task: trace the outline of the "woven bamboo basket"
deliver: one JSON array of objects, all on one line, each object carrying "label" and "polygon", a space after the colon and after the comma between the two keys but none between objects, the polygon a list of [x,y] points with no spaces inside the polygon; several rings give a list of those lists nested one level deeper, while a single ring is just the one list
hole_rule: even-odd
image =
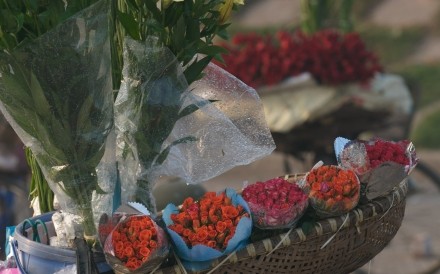
[{"label": "woven bamboo basket", "polygon": [[[367,204],[360,205],[348,213],[341,216],[321,220],[316,223],[313,229],[306,232],[300,228],[293,229],[285,233],[248,244],[246,247],[227,256],[220,258],[212,263],[212,268],[203,273],[289,273],[339,273],[349,273],[361,267],[382,251],[395,235],[400,227],[404,216],[406,201],[407,183],[405,179],[399,186],[386,196],[377,199]],[[178,263],[160,269],[154,273],[173,274],[187,273]]]}]

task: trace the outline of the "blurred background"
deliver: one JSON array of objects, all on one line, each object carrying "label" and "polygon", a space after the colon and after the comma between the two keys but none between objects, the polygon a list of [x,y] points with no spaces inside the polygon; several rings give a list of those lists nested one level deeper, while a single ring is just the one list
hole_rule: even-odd
[{"label": "blurred background", "polygon": [[[236,168],[199,186],[187,186],[182,182],[179,191],[170,191],[170,187],[176,187],[178,183],[170,181],[159,184],[154,191],[160,208],[169,202],[177,203],[188,195],[200,195],[207,190],[221,190],[228,186],[240,189],[244,182],[262,181],[288,173],[300,173],[308,171],[317,160],[323,160],[327,163],[335,162],[332,147],[334,137],[340,135],[350,138],[377,136],[393,140],[409,139],[414,142],[421,162],[412,174],[405,218],[400,230],[388,247],[356,273],[440,273],[440,209],[440,126],[440,1],[436,0],[349,0],[245,0],[246,5],[232,17],[231,37],[242,34],[273,35],[281,30],[292,32],[301,29],[311,33],[330,28],[343,32],[354,32],[359,34],[367,49],[376,55],[384,73],[401,77],[403,86],[408,93],[403,93],[402,98],[409,94],[411,101],[410,111],[402,115],[387,112],[387,108],[371,108],[367,111],[355,100],[334,109],[325,115],[312,119],[307,119],[286,131],[272,131],[278,148],[271,156],[246,166]],[[33,213],[28,202],[29,170],[24,159],[23,146],[4,118],[0,116],[0,259],[3,254],[5,227],[16,224]],[[272,91],[270,85],[255,87],[263,98]],[[290,105],[295,110],[295,102]],[[272,89],[278,85],[274,82]]]}]

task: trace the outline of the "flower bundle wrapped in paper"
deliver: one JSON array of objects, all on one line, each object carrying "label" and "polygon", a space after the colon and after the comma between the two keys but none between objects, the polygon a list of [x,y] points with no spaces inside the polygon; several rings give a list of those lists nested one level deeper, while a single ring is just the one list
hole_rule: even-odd
[{"label": "flower bundle wrapped in paper", "polygon": [[180,209],[170,203],[165,209],[163,213],[163,218],[167,227],[168,232],[175,246],[177,255],[181,258],[185,268],[195,271],[203,270],[210,267],[210,263],[217,258],[223,255],[228,254],[245,246],[248,242],[252,229],[252,221],[250,217],[250,210],[248,206],[241,196],[231,189],[225,191],[217,194],[212,192],[207,192],[199,201],[195,201],[191,198],[187,198]]},{"label": "flower bundle wrapped in paper", "polygon": [[353,171],[336,166],[327,166],[323,165],[312,169],[306,176],[304,180],[303,186],[309,197],[311,205],[315,210],[318,216],[325,217],[336,216],[344,214],[354,208],[358,203],[360,195],[360,182],[356,175]]},{"label": "flower bundle wrapped in paper", "polygon": [[123,216],[119,222],[114,228],[105,241],[104,250],[107,260],[114,270],[120,273],[147,273],[154,272],[161,264],[163,260],[167,257],[169,250],[169,246],[166,234],[162,228],[158,226],[150,216],[135,214]]},{"label": "flower bundle wrapped in paper", "polygon": [[302,217],[308,206],[308,197],[298,185],[289,182],[281,178],[276,178],[263,182],[258,182],[244,188],[242,195],[245,200],[248,204],[252,214],[252,218],[255,226],[264,229],[274,229],[287,228],[293,226]]},{"label": "flower bundle wrapped in paper", "polygon": [[362,200],[368,201],[388,194],[393,188],[397,186],[406,178],[416,165],[418,160],[416,154],[415,149],[412,143],[406,140],[396,142],[377,139],[369,141],[357,140],[352,141],[339,137],[335,141],[335,151],[339,164],[345,168],[349,168],[356,172],[361,182],[361,190]]}]

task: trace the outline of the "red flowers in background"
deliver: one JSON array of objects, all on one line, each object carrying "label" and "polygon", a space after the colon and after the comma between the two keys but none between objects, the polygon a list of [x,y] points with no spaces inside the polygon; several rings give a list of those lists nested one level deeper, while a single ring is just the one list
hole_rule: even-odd
[{"label": "red flowers in background", "polygon": [[161,244],[158,237],[158,232],[155,223],[147,216],[130,216],[127,220],[120,223],[112,233],[112,243],[116,257],[121,260],[128,269],[135,270],[148,260],[153,251]]},{"label": "red flowers in background", "polygon": [[406,148],[410,142],[406,141],[401,141],[396,143],[394,142],[388,142],[380,139],[370,143],[366,143],[365,145],[371,168],[375,168],[384,162],[392,161],[405,166],[410,164],[409,158],[406,153]]},{"label": "red flowers in background", "polygon": [[308,204],[308,197],[298,186],[280,178],[276,178],[264,182],[260,182],[247,186],[242,193],[243,198],[247,201],[252,213],[253,220],[255,225],[261,228],[278,228],[292,226],[303,214]]},{"label": "red flowers in background", "polygon": [[312,205],[317,211],[323,215],[340,215],[350,210],[356,206],[359,200],[360,188],[360,184],[358,178],[352,170],[345,170],[336,166],[321,166],[310,171],[306,178],[306,185],[309,190],[309,198],[311,198]]},{"label": "red flowers in background", "polygon": [[300,32],[292,33],[282,31],[272,35],[264,36],[253,33],[249,34],[239,34],[232,38],[232,44],[224,45],[231,53],[223,56],[226,65],[224,68],[247,84],[255,88],[262,86],[276,84],[289,77],[298,75],[304,72],[310,72],[319,83],[334,85],[351,82],[366,82],[373,77],[375,73],[382,70],[377,58],[374,54],[368,51],[360,37],[357,33],[343,34],[329,30],[324,30],[308,36]]},{"label": "red flowers in background", "polygon": [[215,192],[207,192],[200,200],[196,202],[190,197],[185,200],[181,208],[179,213],[170,216],[174,224],[167,226],[172,230],[179,234],[188,246],[190,248],[197,244],[201,244],[222,251],[226,248],[230,239],[234,236],[236,228],[240,220],[244,216],[249,217],[249,215],[240,205],[234,206],[231,201],[224,192],[217,195]]}]

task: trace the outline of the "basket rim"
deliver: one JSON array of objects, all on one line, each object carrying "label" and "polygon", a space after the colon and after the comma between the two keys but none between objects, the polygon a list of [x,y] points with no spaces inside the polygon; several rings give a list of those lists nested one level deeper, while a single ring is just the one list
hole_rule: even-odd
[{"label": "basket rim", "polygon": [[[214,268],[220,264],[223,266],[235,263],[240,261],[249,259],[272,252],[276,246],[283,248],[293,245],[305,242],[308,240],[328,235],[328,239],[341,228],[345,228],[353,226],[359,228],[360,225],[367,223],[370,219],[375,218],[379,215],[385,216],[389,210],[398,205],[405,202],[408,189],[407,177],[402,182],[385,196],[376,199],[365,204],[360,204],[355,208],[349,212],[340,216],[327,218],[317,221],[311,230],[306,233],[301,227],[291,229],[291,231],[250,243],[243,248],[228,255],[225,255],[213,261],[210,267]],[[280,176],[291,182],[295,182],[306,174],[295,174],[293,175]],[[175,264],[174,269],[181,267]],[[157,273],[165,273],[159,269]]]}]

